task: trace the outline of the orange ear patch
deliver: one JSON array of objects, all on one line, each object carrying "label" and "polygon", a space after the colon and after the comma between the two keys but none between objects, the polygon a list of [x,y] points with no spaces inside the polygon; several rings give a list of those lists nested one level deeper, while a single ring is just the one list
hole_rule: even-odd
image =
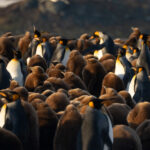
[{"label": "orange ear patch", "polygon": [[89,106],[92,108],[94,108],[94,104],[91,100],[91,102],[89,102]]}]

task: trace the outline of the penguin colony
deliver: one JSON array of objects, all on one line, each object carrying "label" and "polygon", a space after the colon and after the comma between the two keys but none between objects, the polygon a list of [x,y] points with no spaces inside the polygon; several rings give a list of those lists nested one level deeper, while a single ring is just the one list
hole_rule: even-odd
[{"label": "penguin colony", "polygon": [[45,32],[40,32],[35,27],[33,33],[27,32],[22,36],[19,37],[10,33],[5,34],[0,36],[0,150],[7,150],[13,149],[18,150],[150,150],[150,35],[142,32],[137,28],[133,28],[127,40],[116,39],[112,39],[108,34],[101,31],[96,31],[91,35],[87,33],[82,34],[78,39],[67,39],[61,36],[55,36]]}]

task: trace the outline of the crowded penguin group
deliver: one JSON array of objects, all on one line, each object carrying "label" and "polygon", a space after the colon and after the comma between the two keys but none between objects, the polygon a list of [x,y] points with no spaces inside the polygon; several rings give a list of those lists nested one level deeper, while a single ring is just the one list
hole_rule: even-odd
[{"label": "crowded penguin group", "polygon": [[84,33],[79,38],[69,39],[59,35],[53,35],[48,32],[42,32],[34,27],[33,32],[27,32],[23,35],[14,35],[9,32],[0,36],[0,150],[7,150],[13,149],[18,150],[150,150],[150,55],[150,34],[141,32],[139,28],[133,28],[126,41],[118,38],[114,39],[108,34],[102,31],[96,31],[92,34]]}]

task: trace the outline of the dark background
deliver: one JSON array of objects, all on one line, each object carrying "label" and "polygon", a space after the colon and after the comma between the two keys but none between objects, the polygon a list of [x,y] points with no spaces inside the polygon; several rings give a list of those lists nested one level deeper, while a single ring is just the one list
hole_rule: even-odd
[{"label": "dark background", "polygon": [[24,0],[24,1],[14,4],[5,8],[0,8],[0,34],[11,31],[14,34],[23,34],[26,30],[33,32],[33,24],[41,31],[47,31],[53,34],[61,35],[70,38],[75,38],[79,37],[83,33],[87,33],[91,34],[95,31],[98,30],[106,32],[114,38],[127,38],[131,31],[131,27],[139,27],[141,31],[149,33],[150,27],[150,0],[67,0],[69,1],[63,0],[54,3],[49,0]]}]

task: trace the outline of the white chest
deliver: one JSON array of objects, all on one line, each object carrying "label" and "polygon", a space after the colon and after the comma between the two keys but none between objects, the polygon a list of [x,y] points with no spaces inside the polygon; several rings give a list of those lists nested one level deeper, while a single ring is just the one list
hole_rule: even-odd
[{"label": "white chest", "polygon": [[125,70],[123,66],[120,61],[117,60],[115,66],[115,74],[121,78],[122,80],[125,74]]}]

